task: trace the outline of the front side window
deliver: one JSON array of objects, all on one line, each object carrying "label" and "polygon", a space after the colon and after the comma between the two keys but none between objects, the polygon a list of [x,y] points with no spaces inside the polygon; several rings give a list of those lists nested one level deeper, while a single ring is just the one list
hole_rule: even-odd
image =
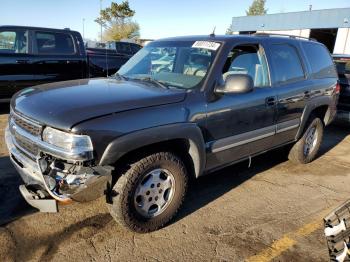
[{"label": "front side window", "polygon": [[[131,79],[152,79],[168,86],[187,89],[195,88],[206,76],[209,69],[215,57],[220,44],[216,43],[211,46],[209,42],[181,41],[155,41],[143,48],[130,59],[118,72],[118,74]],[[207,43],[209,47],[205,46]]]},{"label": "front side window", "polygon": [[305,79],[305,75],[304,72],[299,55],[294,47],[288,44],[275,44],[270,47],[271,53],[271,62],[273,66],[273,72],[275,84],[279,84],[295,82]]},{"label": "front side window", "polygon": [[73,54],[75,53],[74,44],[72,38],[69,34],[62,33],[42,32],[37,32],[35,33],[36,45],[38,54]]},{"label": "front side window", "polygon": [[230,53],[225,64],[223,71],[223,81],[227,78],[228,75],[239,74],[245,74],[249,75],[252,79],[255,87],[265,87],[270,85],[269,78],[268,68],[266,60],[265,54],[262,47],[258,45],[241,45],[235,47]]},{"label": "front side window", "polygon": [[22,30],[18,30],[14,31],[0,31],[0,53],[19,54],[23,54],[28,53],[28,31]]}]

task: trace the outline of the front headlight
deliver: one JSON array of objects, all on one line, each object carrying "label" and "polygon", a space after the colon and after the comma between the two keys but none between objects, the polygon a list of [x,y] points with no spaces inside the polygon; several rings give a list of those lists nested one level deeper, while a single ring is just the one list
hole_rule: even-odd
[{"label": "front headlight", "polygon": [[66,150],[70,152],[81,151],[79,152],[84,152],[93,151],[93,148],[92,143],[90,137],[85,135],[78,135],[65,132],[50,127],[46,127],[43,132],[42,138],[44,142],[46,142],[55,146]]}]

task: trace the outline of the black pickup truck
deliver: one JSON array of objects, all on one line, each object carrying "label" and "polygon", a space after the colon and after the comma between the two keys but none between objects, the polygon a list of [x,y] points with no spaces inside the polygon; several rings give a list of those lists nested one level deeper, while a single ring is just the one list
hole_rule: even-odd
[{"label": "black pickup truck", "polygon": [[[115,73],[131,56],[137,52],[137,48],[129,49],[125,48],[116,50],[84,48],[83,40],[79,32],[69,30],[16,26],[0,26],[0,102],[8,102],[13,94],[26,87],[52,82],[93,77],[105,77]],[[126,42],[125,46],[131,45]]]},{"label": "black pickup truck", "polygon": [[57,203],[69,203],[73,201],[88,201],[104,195],[111,214],[121,225],[138,232],[146,232],[158,229],[168,223],[176,214],[184,200],[190,177],[196,178],[237,162],[248,159],[272,149],[288,145],[290,160],[298,164],[306,164],[315,159],[322,141],[324,128],[335,118],[339,89],[338,78],[333,61],[325,46],[315,41],[293,37],[258,34],[253,36],[195,36],[164,39],[152,42],[137,53],[112,77],[101,79],[85,79],[43,85],[25,89],[12,97],[9,124],[5,136],[11,160],[25,182],[19,189],[28,203],[42,211],[57,212]]}]

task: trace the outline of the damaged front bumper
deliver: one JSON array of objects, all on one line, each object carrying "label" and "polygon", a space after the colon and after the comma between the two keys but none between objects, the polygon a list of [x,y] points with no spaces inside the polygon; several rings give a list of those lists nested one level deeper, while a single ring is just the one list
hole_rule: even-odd
[{"label": "damaged front bumper", "polygon": [[5,139],[9,152],[11,161],[23,180],[25,185],[20,186],[20,191],[22,195],[29,204],[43,212],[57,212],[57,202],[67,204],[73,201],[83,202],[93,200],[103,195],[111,181],[113,168],[108,166],[105,167],[89,165],[85,165],[81,162],[58,159],[45,154],[39,154],[35,160],[29,157],[16,146],[13,136],[8,128],[6,128],[5,135]]}]

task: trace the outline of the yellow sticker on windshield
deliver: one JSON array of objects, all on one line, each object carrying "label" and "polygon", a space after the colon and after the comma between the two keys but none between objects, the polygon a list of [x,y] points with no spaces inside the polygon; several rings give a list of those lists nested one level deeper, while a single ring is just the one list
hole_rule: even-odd
[{"label": "yellow sticker on windshield", "polygon": [[192,48],[200,48],[212,50],[216,51],[220,46],[220,43],[213,42],[209,41],[196,41],[192,46]]}]

